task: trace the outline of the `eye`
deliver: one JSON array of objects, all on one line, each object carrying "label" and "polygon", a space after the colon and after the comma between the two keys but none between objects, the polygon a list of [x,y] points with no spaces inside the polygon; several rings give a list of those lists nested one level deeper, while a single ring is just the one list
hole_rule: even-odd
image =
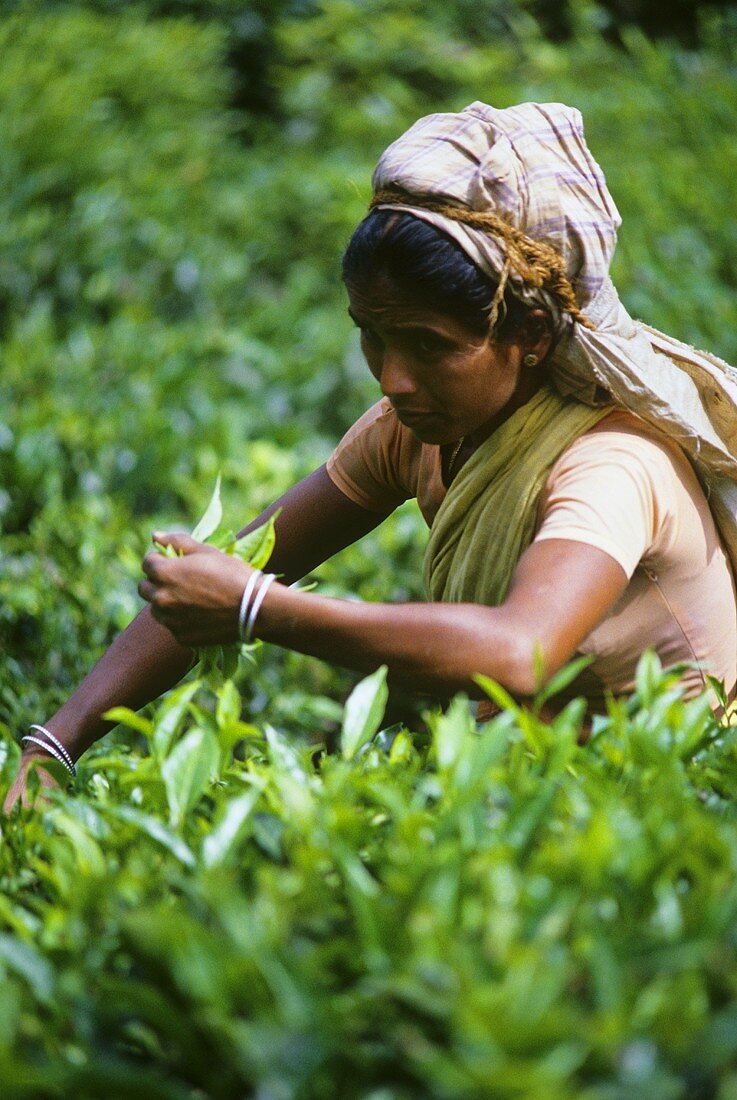
[{"label": "eye", "polygon": [[377,350],[383,348],[383,342],[373,329],[359,326],[361,341],[371,348]]},{"label": "eye", "polygon": [[444,341],[431,333],[423,336],[416,336],[413,341],[413,347],[416,353],[428,357],[439,355],[446,349],[446,345]]}]

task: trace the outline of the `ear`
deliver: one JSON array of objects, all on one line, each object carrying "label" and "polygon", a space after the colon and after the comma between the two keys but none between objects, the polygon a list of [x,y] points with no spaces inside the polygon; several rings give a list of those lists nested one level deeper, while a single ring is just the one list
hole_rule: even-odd
[{"label": "ear", "polygon": [[553,340],[553,327],[551,318],[548,312],[541,308],[535,308],[530,311],[525,319],[520,334],[520,344],[524,354],[535,354],[540,362],[544,360],[551,348]]}]

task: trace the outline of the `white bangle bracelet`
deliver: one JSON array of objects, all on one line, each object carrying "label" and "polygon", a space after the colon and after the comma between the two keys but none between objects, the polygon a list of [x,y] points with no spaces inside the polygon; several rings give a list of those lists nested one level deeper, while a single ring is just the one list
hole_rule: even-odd
[{"label": "white bangle bracelet", "polygon": [[74,770],[74,763],[67,749],[50,730],[39,724],[33,723],[29,726],[31,731],[36,731],[51,741],[61,753],[70,770]]},{"label": "white bangle bracelet", "polygon": [[263,601],[270,586],[276,578],[274,574],[268,574],[263,576],[263,580],[259,589],[253,600],[246,628],[244,640],[246,644],[250,644],[252,639],[254,626]]},{"label": "white bangle bracelet", "polygon": [[31,735],[27,735],[21,738],[21,744],[28,742],[33,742],[46,750],[51,755],[57,759],[73,777],[76,776],[76,769],[73,764],[70,766],[59,751],[55,748],[53,744]]},{"label": "white bangle bracelet", "polygon": [[251,598],[258,583],[259,579],[263,576],[263,572],[259,569],[255,569],[249,577],[244,588],[239,609],[238,624],[238,635],[241,641],[245,641],[244,634],[244,628],[249,610]]}]

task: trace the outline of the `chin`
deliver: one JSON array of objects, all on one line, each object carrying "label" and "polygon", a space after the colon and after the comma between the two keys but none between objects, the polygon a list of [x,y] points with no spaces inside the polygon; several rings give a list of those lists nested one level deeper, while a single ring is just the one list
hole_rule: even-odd
[{"label": "chin", "polygon": [[405,428],[423,443],[430,445],[444,445],[457,442],[462,433],[444,415],[436,413],[398,413],[398,418]]},{"label": "chin", "polygon": [[443,431],[440,426],[424,425],[406,425],[413,435],[423,443],[430,445],[444,445],[456,441],[457,437],[450,437],[447,431]]}]

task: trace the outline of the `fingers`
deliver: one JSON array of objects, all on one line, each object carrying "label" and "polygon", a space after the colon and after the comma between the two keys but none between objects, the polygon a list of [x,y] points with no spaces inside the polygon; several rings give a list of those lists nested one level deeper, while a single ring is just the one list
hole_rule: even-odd
[{"label": "fingers", "polygon": [[9,790],[3,804],[2,811],[4,815],[9,815],[17,800],[20,794],[20,789],[16,783],[14,783]]},{"label": "fingers", "polygon": [[179,555],[183,555],[215,549],[214,547],[208,547],[204,544],[192,538],[189,534],[176,532],[170,533],[154,532],[152,536],[153,541],[163,546],[169,546]]},{"label": "fingers", "polygon": [[30,758],[21,757],[20,766],[17,774],[7,793],[2,809],[4,814],[8,816],[20,798],[22,806],[28,807],[29,803],[26,787],[28,767],[30,762]]},{"label": "fingers", "polygon": [[150,606],[150,613],[158,623],[168,629],[179,643],[187,647],[227,644],[237,639],[238,609],[246,581],[252,570],[244,562],[215,548],[201,544],[187,535],[166,535],[155,531],[154,537],[167,550],[172,547],[172,555],[151,551],[143,561],[144,576],[138,584],[138,593]]},{"label": "fingers", "polygon": [[138,592],[141,597],[149,603],[152,603],[157,591],[156,585],[151,580],[141,580],[138,585]]},{"label": "fingers", "polygon": [[[43,766],[37,763],[38,758],[35,754],[31,756],[22,758],[20,767],[17,775],[5,798],[2,808],[2,813],[6,815],[10,814],[16,804],[20,801],[21,806],[26,809],[31,808],[31,800],[28,789],[28,773],[31,763],[36,763],[36,770],[40,783],[40,788],[51,789],[58,787],[58,783]],[[43,796],[43,791],[39,788],[33,805],[40,808],[49,804],[49,800]]]},{"label": "fingers", "polygon": [[163,585],[159,585],[150,580],[142,580],[138,585],[138,591],[140,596],[149,603],[154,618],[163,625],[169,626],[169,619],[177,609],[176,600],[170,589]]},{"label": "fingers", "polygon": [[162,554],[155,552],[150,552],[143,560],[142,566],[145,578],[138,583],[138,592],[142,599],[149,603],[154,619],[166,626],[170,625],[165,621],[167,611],[172,605],[174,601],[171,586],[174,579],[172,575],[172,566],[176,568],[177,562],[173,559],[165,558]]},{"label": "fingers", "polygon": [[143,571],[154,583],[160,583],[172,577],[169,571],[172,562],[179,558],[201,553],[218,554],[222,553],[215,547],[209,546],[194,539],[188,534],[183,532],[167,533],[157,531],[152,533],[152,540],[159,546],[165,548],[166,554],[157,551],[151,551],[143,558]]},{"label": "fingers", "polygon": [[144,557],[142,566],[143,571],[149,579],[155,582],[161,582],[164,578],[165,566],[168,560],[159,553],[151,551]]}]

